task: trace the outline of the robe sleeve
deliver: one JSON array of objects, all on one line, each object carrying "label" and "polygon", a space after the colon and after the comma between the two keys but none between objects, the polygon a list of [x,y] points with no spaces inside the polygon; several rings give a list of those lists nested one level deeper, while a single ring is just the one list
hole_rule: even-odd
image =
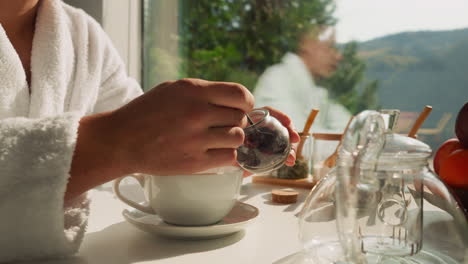
[{"label": "robe sleeve", "polygon": [[[90,43],[97,42],[93,45],[89,45],[89,49],[98,49],[98,54],[102,54],[101,67],[101,80],[96,102],[93,113],[96,113],[113,110],[127,103],[136,97],[140,96],[143,92],[139,83],[133,78],[129,76],[126,71],[126,67],[118,52],[113,45],[111,40],[97,22],[91,20],[89,21],[90,39],[89,38]],[[89,53],[96,53],[92,51]]]},{"label": "robe sleeve", "polygon": [[79,121],[81,117],[79,113],[70,112],[58,116],[36,119],[30,119],[19,117],[0,120],[0,210],[2,218],[0,222],[0,262],[24,259],[39,259],[72,254],[77,251],[83,237],[88,213],[88,200],[84,197],[80,197],[64,206],[64,197],[76,141]]}]

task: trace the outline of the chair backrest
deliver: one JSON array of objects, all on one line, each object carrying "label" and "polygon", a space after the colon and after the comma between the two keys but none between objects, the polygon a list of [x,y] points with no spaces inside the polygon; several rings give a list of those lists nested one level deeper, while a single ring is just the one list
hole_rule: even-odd
[{"label": "chair backrest", "polygon": [[437,135],[443,132],[443,131],[452,117],[452,113],[444,113],[438,122],[435,128],[420,128],[418,134],[425,135]]},{"label": "chair backrest", "polygon": [[398,133],[405,133],[409,132],[414,122],[417,118],[419,113],[417,112],[401,112],[398,119],[397,124],[395,128],[395,132]]},{"label": "chair backrest", "polygon": [[443,130],[448,123],[452,116],[452,113],[444,113],[440,120],[439,121],[436,128],[437,129],[441,131]]}]

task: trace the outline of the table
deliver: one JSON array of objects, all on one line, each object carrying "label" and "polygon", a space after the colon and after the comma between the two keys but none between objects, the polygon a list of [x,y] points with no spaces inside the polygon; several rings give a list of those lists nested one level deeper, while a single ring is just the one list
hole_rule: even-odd
[{"label": "table", "polygon": [[[125,208],[129,208],[115,197],[110,186],[103,187],[89,192],[92,200],[90,217],[86,236],[76,257],[70,259],[41,262],[49,264],[108,264],[152,263],[165,264],[188,263],[202,263],[243,264],[254,263],[259,264],[268,263],[283,264],[290,263],[302,246],[298,238],[298,219],[297,214],[301,209],[306,196],[309,190],[296,188],[299,192],[298,202],[290,205],[278,205],[270,202],[270,190],[282,188],[278,186],[252,183],[250,179],[245,177],[239,200],[257,207],[260,213],[255,222],[247,227],[246,230],[222,238],[198,241],[186,241],[169,239],[141,231],[125,221],[121,213]],[[136,184],[121,187],[124,193],[137,201],[143,201],[143,196]]]},{"label": "table", "polygon": [[[75,257],[61,260],[52,260],[33,263],[48,264],[108,264],[152,263],[165,264],[201,263],[242,264],[264,264],[268,263],[279,264],[293,264],[304,263],[304,256],[300,253],[302,246],[298,238],[298,214],[309,191],[305,189],[295,189],[299,192],[298,203],[289,205],[283,205],[275,204],[270,201],[270,191],[281,187],[271,185],[252,183],[250,178],[246,178],[242,187],[239,200],[257,207],[260,213],[255,222],[247,227],[244,231],[218,239],[195,241],[187,241],[170,239],[141,231],[125,221],[121,213],[125,209],[131,209],[118,200],[114,195],[110,184],[91,191],[90,195],[92,199],[91,212],[87,233],[79,252]],[[426,210],[424,217],[424,237],[423,248],[434,243],[448,245],[443,249],[446,255],[459,260],[451,263],[465,263],[468,258],[468,248],[462,251],[453,249],[454,239],[459,231],[455,229],[447,229],[446,221],[450,223],[453,219],[447,213],[425,201]],[[137,184],[121,185],[122,191],[130,198],[136,201],[143,201],[143,194]]]}]

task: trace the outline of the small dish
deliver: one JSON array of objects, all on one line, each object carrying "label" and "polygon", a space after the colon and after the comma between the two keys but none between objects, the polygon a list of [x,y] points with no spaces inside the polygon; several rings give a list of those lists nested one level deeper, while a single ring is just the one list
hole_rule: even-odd
[{"label": "small dish", "polygon": [[158,215],[146,213],[136,209],[129,210],[125,209],[122,213],[125,219],[130,223],[141,230],[149,233],[153,233],[172,238],[188,240],[195,240],[219,238],[243,230],[248,225],[254,222],[259,213],[258,209],[251,205],[243,203],[238,201],[228,215],[224,217],[221,221],[213,225],[205,226],[181,226],[169,224],[163,221]]}]

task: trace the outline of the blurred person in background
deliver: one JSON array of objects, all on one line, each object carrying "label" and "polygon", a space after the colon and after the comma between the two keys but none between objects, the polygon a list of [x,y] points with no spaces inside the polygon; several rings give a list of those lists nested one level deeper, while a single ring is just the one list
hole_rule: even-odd
[{"label": "blurred person in background", "polygon": [[320,87],[316,84],[317,79],[330,77],[335,71],[342,57],[335,47],[335,40],[334,31],[330,28],[325,28],[321,27],[320,29],[313,28],[299,38],[299,44],[296,52],[289,52],[284,55],[281,62],[267,68],[259,78],[255,88],[254,93],[257,105],[270,105],[286,113],[293,121],[298,131],[301,131],[312,108],[318,108],[320,111],[312,128],[313,132],[332,133],[340,133],[345,126],[351,115],[349,111],[343,106],[330,99],[327,89]]}]

